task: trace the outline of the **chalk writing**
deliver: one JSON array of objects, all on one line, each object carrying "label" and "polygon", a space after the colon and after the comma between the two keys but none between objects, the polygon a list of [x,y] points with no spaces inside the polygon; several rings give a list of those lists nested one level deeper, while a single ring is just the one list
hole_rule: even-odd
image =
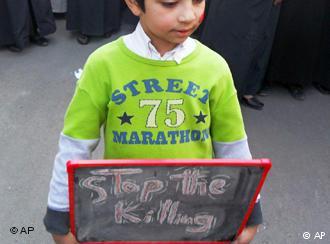
[{"label": "chalk writing", "polygon": [[121,175],[128,175],[141,173],[144,172],[140,169],[132,169],[126,168],[128,169],[109,169],[95,170],[91,171],[91,174],[98,175],[114,175],[115,177],[115,186],[114,190],[115,194],[119,194],[121,191]]},{"label": "chalk writing", "polygon": [[[208,197],[211,199],[217,199],[223,195],[229,188],[231,184],[231,177],[226,175],[220,174],[208,177],[213,174],[209,171],[198,168],[179,168],[164,175],[158,179],[155,173],[154,177],[144,178],[139,178],[139,175],[143,175],[143,168],[113,168],[111,169],[99,169],[91,171],[92,176],[86,178],[82,180],[81,186],[97,194],[92,201],[93,204],[102,203],[106,202],[108,197],[107,192],[114,196],[117,201],[114,205],[114,219],[115,223],[120,225],[129,224],[144,224],[157,223],[161,225],[186,225],[185,229],[187,233],[207,233],[217,223],[217,217],[207,211],[194,213],[185,213],[185,209],[181,203],[181,200],[177,199],[176,196],[166,194],[169,186],[178,196],[201,197]],[[158,207],[150,207],[147,203],[153,201],[157,194]],[[136,196],[125,201],[125,194]]]},{"label": "chalk writing", "polygon": [[257,193],[262,177],[266,171],[257,163],[256,167],[231,165],[195,163],[195,161],[175,161],[167,160],[159,165],[157,160],[153,160],[149,163],[140,160],[131,164],[123,160],[123,165],[119,162],[99,163],[95,165],[83,164],[79,167],[69,168],[70,198],[70,207],[74,207],[71,222],[75,228],[78,242],[117,242],[134,243],[183,242],[229,242],[233,241],[245,218],[248,210],[252,208],[253,198]]},{"label": "chalk writing", "polygon": [[200,195],[206,195],[206,184],[205,180],[199,182],[199,180],[205,178],[207,174],[202,173],[198,170],[193,170],[187,169],[181,174],[171,175],[170,178],[172,180],[182,180],[181,185],[182,183],[182,194],[185,195],[193,195],[196,193],[197,189],[198,187]]},{"label": "chalk writing", "polygon": [[163,189],[164,185],[162,181],[158,180],[149,180],[144,182],[142,191],[141,192],[140,201],[143,202],[147,202],[149,196],[150,201],[151,199],[151,193],[157,192]]},{"label": "chalk writing", "polygon": [[133,205],[132,201],[125,209],[123,201],[119,201],[115,206],[115,219],[116,223],[120,224],[126,222],[126,220],[129,221],[133,223],[140,223],[141,221],[141,219],[135,215],[133,211],[137,209],[139,206],[139,204],[132,206]]},{"label": "chalk writing", "polygon": [[92,201],[94,204],[97,203],[104,201],[107,197],[107,193],[105,189],[99,186],[94,185],[93,183],[96,182],[101,181],[105,181],[106,179],[105,177],[93,176],[82,181],[82,186],[88,189],[96,191],[98,194],[98,198],[97,198]]},{"label": "chalk writing", "polygon": [[216,218],[212,215],[205,213],[196,213],[195,216],[189,216],[183,213],[178,213],[180,202],[168,199],[163,203],[161,200],[159,209],[156,216],[153,216],[156,214],[154,210],[148,211],[145,216],[141,216],[137,211],[141,204],[135,204],[135,206],[133,202],[129,202],[126,206],[124,201],[119,201],[115,206],[115,221],[117,224],[134,223],[150,223],[156,221],[161,224],[176,225],[180,224],[189,225],[186,229],[187,232],[196,233],[204,232],[208,232],[216,222]]}]

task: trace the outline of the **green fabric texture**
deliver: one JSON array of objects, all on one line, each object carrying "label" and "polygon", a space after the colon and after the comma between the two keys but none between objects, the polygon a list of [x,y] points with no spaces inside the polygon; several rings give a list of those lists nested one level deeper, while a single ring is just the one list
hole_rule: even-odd
[{"label": "green fabric texture", "polygon": [[96,139],[100,137],[100,128],[104,125],[105,158],[212,158],[212,141],[221,142],[235,142],[246,137],[241,113],[229,67],[223,58],[202,44],[197,41],[197,48],[179,64],[173,61],[162,61],[147,59],[139,56],[128,49],[125,45],[121,37],[115,41],[103,46],[90,55],[84,67],[83,73],[77,84],[76,90],[65,117],[63,133],[76,139]]}]

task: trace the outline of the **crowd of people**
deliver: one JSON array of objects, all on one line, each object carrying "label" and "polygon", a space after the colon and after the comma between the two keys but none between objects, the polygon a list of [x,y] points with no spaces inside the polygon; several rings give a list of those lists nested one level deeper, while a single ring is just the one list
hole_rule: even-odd
[{"label": "crowd of people", "polygon": [[[274,82],[281,83],[296,100],[305,100],[304,89],[312,85],[323,94],[330,94],[330,0],[269,0],[265,1],[255,0],[207,0],[204,23],[196,33],[195,37],[225,58],[231,69],[238,95],[242,104],[254,109],[261,110],[264,105],[259,96],[268,94],[262,91],[264,87]],[[88,44],[92,36],[99,36],[109,37],[120,28],[121,18],[125,5],[122,0],[4,0],[0,2],[0,46],[5,47],[14,52],[21,52],[30,42],[40,46],[48,46],[47,36],[55,32],[56,28],[54,13],[65,14],[67,30],[76,33],[78,43],[82,45]]]},{"label": "crowd of people", "polygon": [[55,32],[56,28],[55,20],[51,9],[51,5],[50,1],[36,0],[4,0],[0,2],[0,46],[6,46],[10,50],[14,52],[21,52],[28,44],[30,42],[40,46],[48,46],[48,40],[44,37]]},{"label": "crowd of people", "polygon": [[266,95],[262,88],[276,82],[281,83],[296,100],[305,100],[304,88],[313,84],[322,94],[330,94],[330,2],[326,0],[274,0],[270,1],[248,0],[234,0],[230,1],[222,0],[208,0],[208,8],[207,17],[200,35],[200,40],[223,56],[230,66],[241,103],[253,109],[261,110],[264,104],[258,99],[258,95]]}]

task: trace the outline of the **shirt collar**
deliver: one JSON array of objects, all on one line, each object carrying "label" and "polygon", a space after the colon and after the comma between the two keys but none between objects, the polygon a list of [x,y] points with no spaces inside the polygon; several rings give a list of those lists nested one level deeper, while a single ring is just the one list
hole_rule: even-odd
[{"label": "shirt collar", "polygon": [[128,35],[124,36],[124,42],[127,47],[132,51],[137,54],[143,57],[155,60],[174,61],[178,64],[187,56],[195,50],[196,44],[195,40],[189,37],[182,43],[177,46],[173,49],[167,52],[162,56],[160,54],[151,42],[150,37],[145,33],[139,21],[136,27],[135,31]]}]

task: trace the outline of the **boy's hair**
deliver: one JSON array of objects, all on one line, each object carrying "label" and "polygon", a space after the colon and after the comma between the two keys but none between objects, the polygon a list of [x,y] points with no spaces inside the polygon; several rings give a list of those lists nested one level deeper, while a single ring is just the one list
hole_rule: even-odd
[{"label": "boy's hair", "polygon": [[145,5],[144,0],[135,0],[138,4],[142,10],[143,11],[145,11]]}]

